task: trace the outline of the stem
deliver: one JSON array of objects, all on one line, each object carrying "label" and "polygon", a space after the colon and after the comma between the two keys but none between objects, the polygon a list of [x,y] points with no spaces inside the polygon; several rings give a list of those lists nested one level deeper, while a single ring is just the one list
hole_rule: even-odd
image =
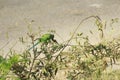
[{"label": "stem", "polygon": [[33,50],[33,60],[29,71],[28,78],[29,80],[31,72],[33,68],[34,63],[36,59],[36,52],[34,46],[35,48],[34,43],[34,38],[32,38]]},{"label": "stem", "polygon": [[9,40],[5,45],[3,45],[0,49],[1,50],[9,44]]},{"label": "stem", "polygon": [[31,72],[32,71],[35,60],[35,58],[34,58],[31,66],[29,71],[28,78],[29,80]]},{"label": "stem", "polygon": [[74,76],[73,76],[71,80],[75,80],[73,79],[75,78],[80,74],[85,74],[80,72],[78,73]]}]

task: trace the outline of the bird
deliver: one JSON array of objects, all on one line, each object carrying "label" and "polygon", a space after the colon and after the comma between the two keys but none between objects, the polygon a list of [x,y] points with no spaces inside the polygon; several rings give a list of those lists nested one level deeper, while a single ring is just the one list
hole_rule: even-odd
[{"label": "bird", "polygon": [[47,44],[51,41],[52,41],[58,44],[58,43],[54,38],[54,34],[50,34],[46,33],[48,34],[44,34],[41,36],[42,37],[35,39],[39,41],[36,43],[30,48],[27,50],[29,51],[39,44],[42,43]]}]

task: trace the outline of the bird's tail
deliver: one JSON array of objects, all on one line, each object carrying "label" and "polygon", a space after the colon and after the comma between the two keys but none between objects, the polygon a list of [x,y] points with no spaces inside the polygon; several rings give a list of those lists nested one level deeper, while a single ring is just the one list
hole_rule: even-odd
[{"label": "bird's tail", "polygon": [[37,43],[33,45],[33,46],[28,49],[28,51],[29,51],[39,44],[41,42],[37,42]]}]

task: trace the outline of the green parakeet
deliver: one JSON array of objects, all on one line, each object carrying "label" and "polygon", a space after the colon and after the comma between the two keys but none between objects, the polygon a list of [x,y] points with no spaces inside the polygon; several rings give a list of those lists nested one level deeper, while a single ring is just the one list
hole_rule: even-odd
[{"label": "green parakeet", "polygon": [[32,48],[36,46],[40,43],[49,43],[51,40],[56,43],[58,42],[54,39],[54,35],[52,34],[45,34],[41,36],[41,38],[36,39],[39,41],[37,43],[32,46],[32,47],[28,49],[28,51],[32,49]]}]

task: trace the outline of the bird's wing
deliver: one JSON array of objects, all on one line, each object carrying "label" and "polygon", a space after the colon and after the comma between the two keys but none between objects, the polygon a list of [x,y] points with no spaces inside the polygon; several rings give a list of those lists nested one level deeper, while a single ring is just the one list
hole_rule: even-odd
[{"label": "bird's wing", "polygon": [[46,41],[51,39],[51,34],[44,34],[41,38],[41,42],[46,42]]}]

